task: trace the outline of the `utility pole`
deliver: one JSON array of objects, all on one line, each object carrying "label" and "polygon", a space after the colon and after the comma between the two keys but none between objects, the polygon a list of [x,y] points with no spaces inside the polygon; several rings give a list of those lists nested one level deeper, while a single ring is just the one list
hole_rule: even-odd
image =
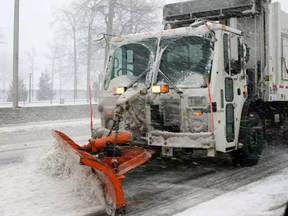
[{"label": "utility pole", "polygon": [[29,73],[29,103],[31,103],[32,99],[31,101],[32,94],[31,96],[32,86],[32,75],[33,74]]},{"label": "utility pole", "polygon": [[53,102],[54,90],[54,79],[55,65],[55,56],[53,59],[52,68],[51,83],[51,90],[50,103],[52,106]]},{"label": "utility pole", "polygon": [[13,52],[13,106],[14,108],[18,108],[19,107],[18,102],[18,89],[19,63],[19,10],[20,4],[19,0],[15,0],[14,15],[14,33]]},{"label": "utility pole", "polygon": [[87,93],[86,92],[87,96],[87,103],[89,103],[90,93],[88,92],[90,92],[89,88],[90,84],[91,65],[92,61],[92,35],[91,31],[93,19],[92,18],[92,22],[91,20],[89,21],[88,32],[88,49],[87,66],[87,91],[86,89]]}]

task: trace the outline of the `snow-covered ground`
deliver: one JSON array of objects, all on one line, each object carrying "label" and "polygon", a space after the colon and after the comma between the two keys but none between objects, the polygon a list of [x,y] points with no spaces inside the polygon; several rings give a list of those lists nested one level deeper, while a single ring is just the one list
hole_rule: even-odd
[{"label": "snow-covered ground", "polygon": [[[86,126],[91,123],[89,118],[84,118],[82,119],[67,120],[55,121],[49,121],[33,123],[28,123],[16,125],[8,125],[1,126],[0,124],[0,134],[5,133],[12,133],[24,131],[34,131],[50,129],[61,128],[72,128]],[[92,121],[94,122],[92,123],[99,125],[101,120],[97,119]]]},{"label": "snow-covered ground", "polygon": [[80,196],[76,195],[74,182],[69,179],[60,180],[50,177],[38,172],[36,166],[36,162],[34,157],[38,152],[34,151],[24,156],[26,157],[30,157],[30,161],[25,159],[20,163],[10,164],[0,168],[1,183],[0,186],[0,216],[52,216],[59,216],[63,215],[72,216],[86,215],[103,209],[101,203],[98,205],[94,205],[93,202],[88,202]]},{"label": "snow-covered ground", "polygon": [[[288,147],[282,143],[281,145],[272,145],[264,151],[263,157],[258,165],[250,168],[237,168],[227,165],[226,161],[220,163],[201,159],[183,162],[159,160],[138,168],[126,176],[123,186],[128,203],[127,210],[127,215],[140,216],[174,215],[181,216],[260,216],[283,216],[285,204],[288,200]],[[0,216],[49,216],[101,216],[105,215],[101,190],[98,181],[87,174],[82,176],[83,167],[74,164],[63,152],[59,152],[50,131],[54,129],[64,132],[80,145],[86,144],[90,136],[89,119],[47,122],[0,126]],[[95,120],[95,124],[99,124],[99,120]]]},{"label": "snow-covered ground", "polygon": [[[58,106],[73,105],[77,105],[88,104],[86,99],[79,99],[75,100],[65,100],[63,104],[60,103],[60,100],[53,100],[52,103],[48,100],[49,101],[32,101],[31,103],[27,102],[19,102],[19,106],[24,107],[31,107],[48,106]],[[0,101],[0,107],[11,107],[13,106],[12,102],[6,102]],[[93,99],[93,104],[95,103]]]},{"label": "snow-covered ground", "polygon": [[[93,196],[87,193],[87,187],[92,185],[84,181],[77,171],[80,167],[72,165],[68,158],[63,154],[57,154],[55,142],[50,133],[51,128],[55,129],[62,130],[75,135],[74,140],[81,144],[86,144],[89,137],[89,119],[80,119],[82,120],[61,121],[24,124],[21,125],[0,127],[0,195],[0,216],[22,216],[69,215],[76,216],[90,214],[96,212],[103,211],[103,202],[100,200],[90,200],[88,195]],[[75,175],[58,177],[56,178],[46,173],[47,167],[54,168],[54,171],[65,172],[65,166],[62,164],[66,164],[66,172],[68,166]],[[59,156],[53,160],[49,160],[52,154]],[[7,137],[10,137],[9,142],[4,143]],[[77,130],[86,131],[82,134]],[[63,170],[58,170],[61,166]],[[94,182],[91,179],[90,183]]]},{"label": "snow-covered ground", "polygon": [[288,199],[288,168],[278,172],[274,175],[253,183],[247,185],[236,190],[232,192],[227,193],[214,199],[208,201],[189,209],[181,213],[174,215],[177,216],[246,216],[282,216],[285,210]]}]

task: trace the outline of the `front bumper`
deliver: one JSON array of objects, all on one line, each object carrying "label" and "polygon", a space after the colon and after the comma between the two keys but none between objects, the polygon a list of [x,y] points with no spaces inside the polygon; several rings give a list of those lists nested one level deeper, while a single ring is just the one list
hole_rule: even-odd
[{"label": "front bumper", "polygon": [[153,131],[150,133],[148,133],[148,145],[153,146],[159,146],[171,148],[185,148],[200,149],[204,149],[208,150],[211,149],[215,149],[215,140],[214,136],[211,132],[199,133],[174,133],[158,131]]}]

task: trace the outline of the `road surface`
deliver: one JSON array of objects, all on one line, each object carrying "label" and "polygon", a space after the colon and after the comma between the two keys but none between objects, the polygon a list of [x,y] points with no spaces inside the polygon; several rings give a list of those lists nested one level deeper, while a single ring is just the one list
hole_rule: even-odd
[{"label": "road surface", "polygon": [[[210,216],[219,215],[226,216],[261,216],[282,216],[288,197],[288,144],[280,142],[274,142],[265,147],[261,162],[256,166],[247,168],[233,167],[228,157],[223,156],[218,159],[210,159],[199,157],[185,157],[180,160],[166,160],[157,158],[152,162],[133,171],[127,175],[123,185],[127,202],[127,215],[131,216],[182,215],[193,215],[197,216],[204,215],[208,212]],[[39,166],[58,168],[57,163],[70,163],[67,158],[61,158],[61,154],[54,157],[54,161],[42,159],[53,153],[54,140],[50,133],[52,128],[57,129],[65,133],[81,145],[86,144],[89,137],[89,119],[79,120],[4,126],[0,126],[0,212],[0,216],[32,215],[49,216],[53,215],[86,216],[106,216],[101,199],[101,191],[96,197],[97,189],[88,193],[91,186],[77,171],[71,176],[71,169],[65,171],[69,174],[69,178],[61,178],[49,175],[39,171]],[[97,181],[93,187],[97,188]]]}]

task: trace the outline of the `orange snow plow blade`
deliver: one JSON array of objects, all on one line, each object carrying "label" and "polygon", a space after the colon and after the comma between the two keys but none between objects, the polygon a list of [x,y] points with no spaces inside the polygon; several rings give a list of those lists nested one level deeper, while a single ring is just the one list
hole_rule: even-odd
[{"label": "orange snow plow blade", "polygon": [[[101,179],[105,187],[106,196],[108,205],[114,209],[116,214],[123,214],[125,211],[125,200],[123,190],[121,184],[124,179],[124,174],[141,165],[151,159],[152,155],[142,148],[138,147],[123,146],[118,148],[118,152],[120,149],[121,156],[113,156],[111,157],[105,156],[103,151],[105,147],[104,143],[110,142],[114,145],[115,140],[114,136],[101,139],[94,140],[90,140],[88,145],[82,147],[78,145],[66,135],[58,131],[52,130],[52,134],[63,148],[78,162],[82,165],[85,165],[91,167],[93,172]],[[119,134],[117,138],[117,145],[123,145],[127,144],[130,140],[130,135],[126,133],[124,134]],[[97,157],[92,155],[96,153],[97,149]]]}]

